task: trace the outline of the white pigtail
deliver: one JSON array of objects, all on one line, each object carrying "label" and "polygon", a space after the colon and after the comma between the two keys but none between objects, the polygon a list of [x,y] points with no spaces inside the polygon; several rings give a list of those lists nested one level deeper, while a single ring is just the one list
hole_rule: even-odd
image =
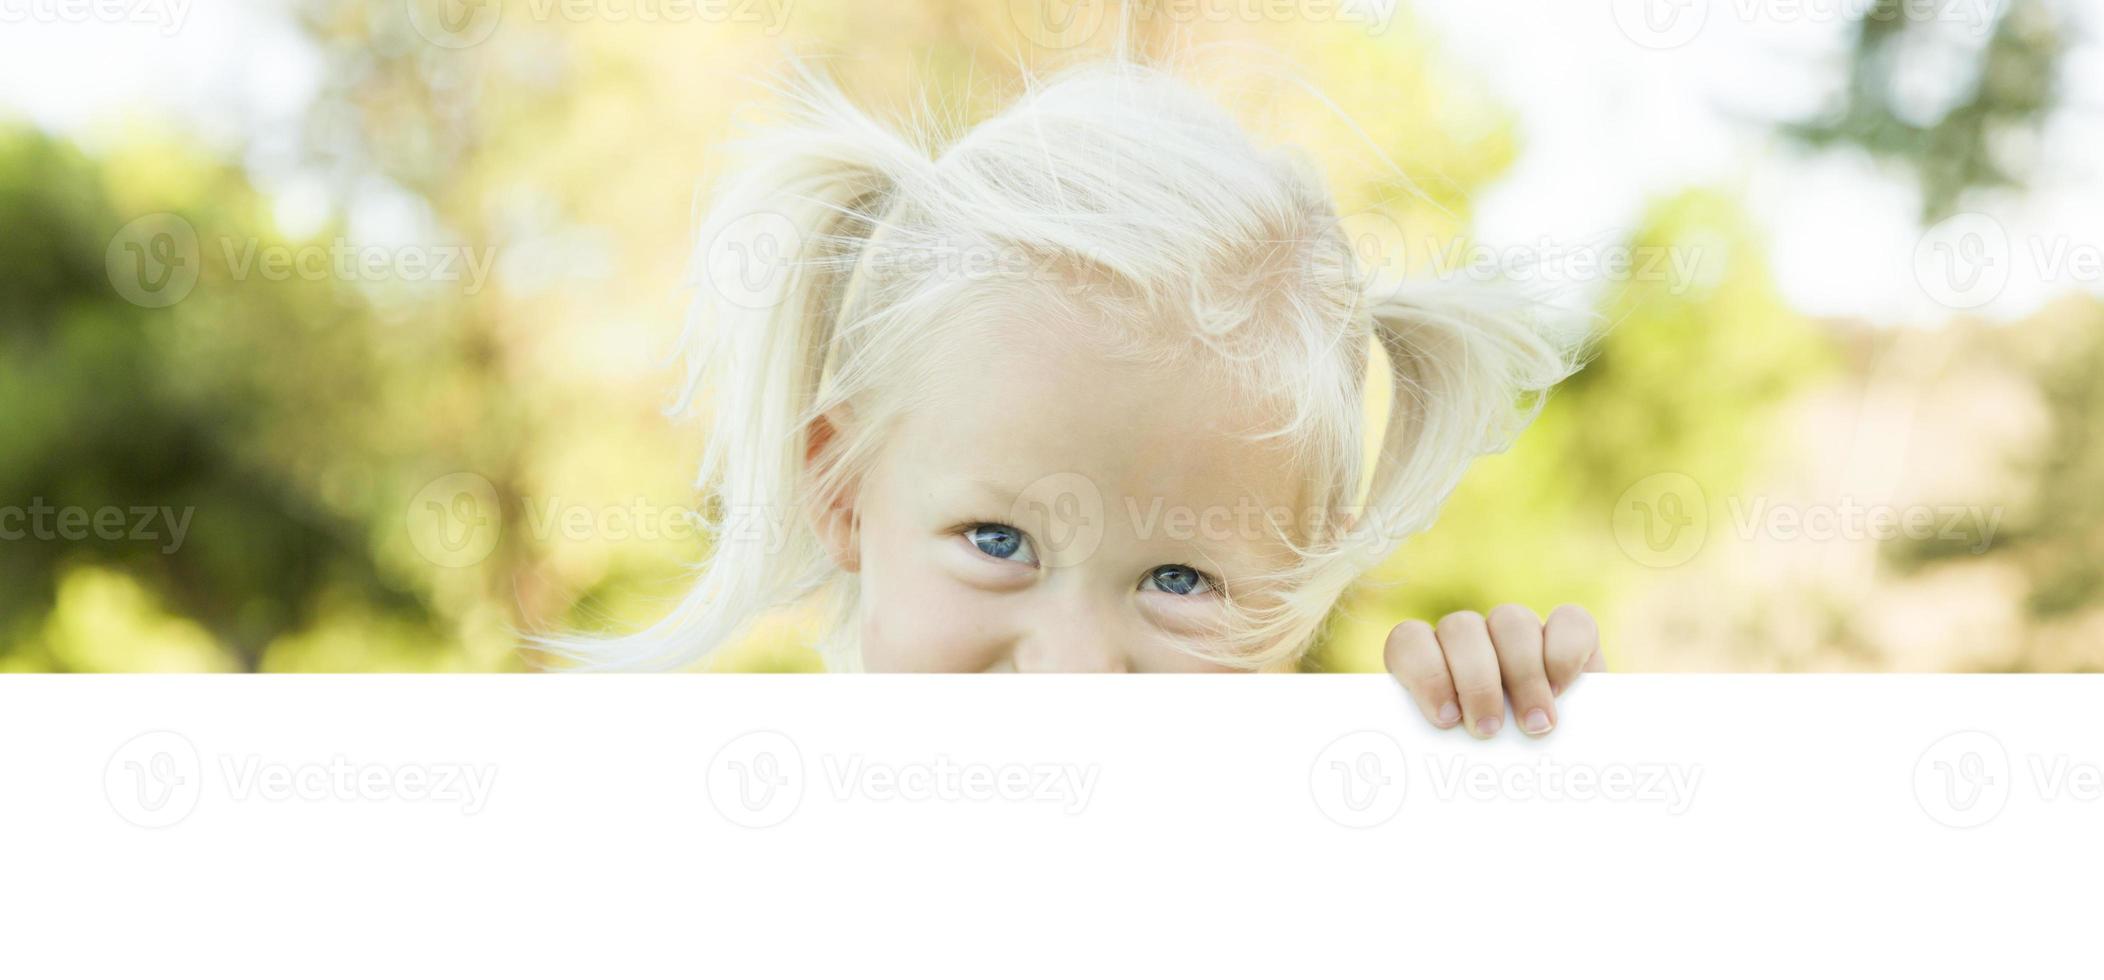
[{"label": "white pigtail", "polygon": [[639,632],[623,637],[562,636],[540,639],[537,645],[577,666],[602,669],[655,669],[691,663],[717,651],[767,611],[800,600],[827,582],[832,565],[806,517],[811,494],[825,492],[808,461],[810,423],[826,410],[819,388],[862,250],[897,193],[930,165],[927,154],[851,105],[834,87],[805,75],[797,81],[793,117],[745,143],[734,178],[717,190],[702,228],[692,273],[698,293],[679,343],[688,376],[674,412],[697,410],[709,432],[698,483],[710,508],[714,551],[700,568],[700,578],[670,614]]},{"label": "white pigtail", "polygon": [[1403,539],[1430,526],[1438,510],[1477,456],[1503,451],[1541,409],[1549,389],[1578,369],[1577,345],[1562,342],[1543,320],[1543,307],[1531,300],[1486,284],[1411,283],[1397,288],[1380,284],[1370,298],[1374,337],[1388,357],[1393,388],[1390,413],[1361,521],[1353,536],[1368,547],[1367,561],[1384,559]]}]

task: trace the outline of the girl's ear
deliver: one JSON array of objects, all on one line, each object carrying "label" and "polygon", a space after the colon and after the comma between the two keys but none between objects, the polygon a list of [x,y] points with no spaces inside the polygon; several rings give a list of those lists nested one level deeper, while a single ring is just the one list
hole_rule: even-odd
[{"label": "girl's ear", "polygon": [[[822,497],[814,497],[806,516],[830,558],[845,572],[859,572],[859,523],[856,501],[860,481],[841,483],[838,492]],[[809,472],[840,435],[840,427],[845,424],[845,417],[826,412],[811,422],[806,435],[806,468]]]}]

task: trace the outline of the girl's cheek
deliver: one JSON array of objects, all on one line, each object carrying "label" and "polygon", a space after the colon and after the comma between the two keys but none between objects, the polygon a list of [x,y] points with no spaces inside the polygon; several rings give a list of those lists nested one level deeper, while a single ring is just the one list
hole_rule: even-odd
[{"label": "girl's cheek", "polygon": [[1188,654],[1178,645],[1190,643],[1208,646],[1227,643],[1226,630],[1227,615],[1223,604],[1215,598],[1191,598],[1160,593],[1144,592],[1137,598],[1143,615],[1163,636],[1157,650],[1149,652],[1151,670],[1175,672],[1235,673],[1245,671]]},{"label": "girl's cheek", "polygon": [[865,582],[862,614],[862,656],[865,667],[873,671],[977,672],[995,665],[1004,650],[997,634],[998,620],[987,592],[961,582],[947,564],[956,557],[928,553],[933,550],[901,549],[865,572],[883,580]]},{"label": "girl's cheek", "polygon": [[1192,639],[1218,634],[1224,627],[1227,618],[1224,604],[1215,596],[1190,597],[1161,592],[1141,591],[1136,600],[1146,619],[1157,628],[1180,639]]},{"label": "girl's cheek", "polygon": [[942,609],[925,601],[870,610],[863,622],[863,657],[866,668],[880,672],[979,672],[993,667],[1000,659],[1001,646],[973,628],[969,612],[954,608]]}]

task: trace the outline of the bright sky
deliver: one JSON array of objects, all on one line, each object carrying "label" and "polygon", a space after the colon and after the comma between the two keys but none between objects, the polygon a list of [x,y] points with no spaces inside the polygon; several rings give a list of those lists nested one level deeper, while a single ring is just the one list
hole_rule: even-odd
[{"label": "bright sky", "polygon": [[[1767,231],[1777,278],[1792,305],[1813,315],[1860,316],[1884,322],[1933,323],[1948,316],[1915,275],[1920,197],[1908,182],[1853,153],[1807,156],[1775,138],[1758,120],[1799,117],[1838,76],[1852,30],[1845,14],[1863,9],[1863,0],[1719,0],[1704,7],[1659,0],[1576,3],[1554,0],[1475,0],[1417,6],[1459,56],[1521,113],[1526,155],[1487,199],[1479,199],[1478,233],[1490,241],[1619,240],[1648,198],[1686,186],[1715,185],[1737,191]],[[2042,141],[2043,177],[2025,199],[1977,202],[2001,224],[2009,241],[2009,283],[1980,313],[2017,317],[2073,287],[2104,293],[2094,270],[2086,275],[2074,256],[2104,251],[2104,45],[2091,34],[2066,56],[2064,91],[2071,94]],[[1933,107],[1956,90],[1957,71],[1935,71],[1941,52],[1924,52],[1920,99]],[[1961,29],[1981,16],[1972,0],[1956,0],[1947,8],[1960,28],[1952,33],[1984,42],[1984,33]],[[1664,33],[1648,31],[1645,8],[1682,14]]]},{"label": "bright sky", "polygon": [[[1525,152],[1514,170],[1478,202],[1478,236],[1491,246],[1618,242],[1649,199],[1692,185],[1720,186],[1739,195],[1766,229],[1777,275],[1788,299],[1804,313],[1926,324],[1950,314],[1922,284],[1916,263],[1937,255],[1915,222],[1919,201],[1909,183],[1852,154],[1807,157],[1776,139],[1759,120],[1796,115],[1817,99],[1846,52],[1848,17],[1868,0],[1718,0],[1705,6],[1685,0],[1457,0],[1416,5],[1456,57],[1520,113]],[[91,0],[0,0],[0,112],[93,142],[100,126],[129,115],[175,120],[220,146],[241,147],[246,135],[290,132],[316,81],[317,64],[280,14],[251,0],[125,0],[116,7],[138,11],[129,23],[63,23]],[[2070,95],[2036,150],[2043,164],[2039,184],[2025,198],[1976,202],[2003,236],[2005,287],[1963,300],[1991,316],[2020,316],[2070,288],[2104,292],[2096,265],[2104,240],[2104,55],[2095,22],[2071,36],[2062,89]],[[1932,109],[1964,80],[1938,65],[1963,51],[1922,51],[1919,101]],[[1982,39],[1980,0],[1951,0],[1957,43]],[[301,210],[297,182],[273,186],[266,164],[263,184],[287,198],[280,212]],[[265,163],[271,148],[268,140],[247,147],[252,165]],[[1936,232],[1944,238],[1984,226],[1975,221]]]}]

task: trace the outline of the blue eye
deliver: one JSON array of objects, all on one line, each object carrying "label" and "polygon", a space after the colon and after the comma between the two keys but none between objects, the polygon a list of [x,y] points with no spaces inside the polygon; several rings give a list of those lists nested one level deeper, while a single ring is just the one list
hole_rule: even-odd
[{"label": "blue eye", "polygon": [[1022,532],[1011,526],[996,524],[980,524],[972,527],[966,531],[967,537],[978,550],[990,557],[1034,564],[1035,556]]},{"label": "blue eye", "polygon": [[1212,583],[1204,574],[1187,566],[1177,565],[1158,566],[1149,573],[1146,584],[1161,591],[1178,595],[1192,595],[1213,591]]}]

